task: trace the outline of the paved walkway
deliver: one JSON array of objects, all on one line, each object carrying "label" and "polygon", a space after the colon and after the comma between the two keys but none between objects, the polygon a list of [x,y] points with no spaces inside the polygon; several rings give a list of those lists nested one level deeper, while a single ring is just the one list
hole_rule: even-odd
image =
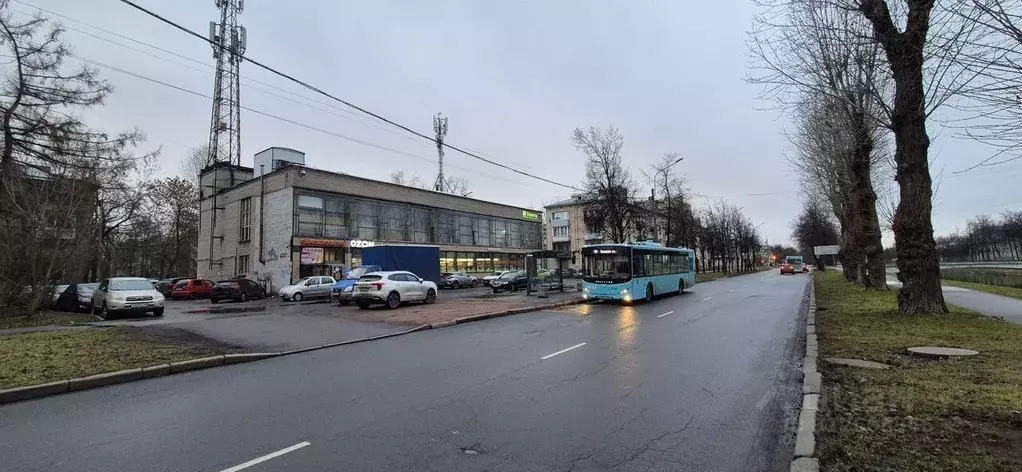
[{"label": "paved walkway", "polygon": [[[987,316],[995,316],[1002,317],[1006,320],[1018,324],[1022,324],[1022,300],[1014,298],[948,285],[942,285],[946,302],[955,305],[981,313]],[[888,268],[887,283],[893,288],[899,288],[902,284],[896,278],[896,268]]]}]

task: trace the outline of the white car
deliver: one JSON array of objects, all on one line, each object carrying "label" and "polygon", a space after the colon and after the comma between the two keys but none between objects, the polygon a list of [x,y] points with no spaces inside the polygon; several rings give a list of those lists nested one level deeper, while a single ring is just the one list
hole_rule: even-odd
[{"label": "white car", "polygon": [[103,280],[93,292],[92,297],[92,311],[105,319],[109,319],[119,314],[152,312],[155,316],[163,316],[165,299],[162,293],[157,290],[149,280],[139,277],[115,277]]},{"label": "white car", "polygon": [[491,286],[493,280],[497,279],[501,277],[505,274],[513,272],[518,272],[516,271],[499,271],[489,275],[485,276],[482,278],[484,286]]},{"label": "white car", "polygon": [[279,298],[284,301],[292,300],[297,302],[307,298],[329,297],[331,289],[336,281],[331,276],[313,276],[303,278],[290,285],[281,288],[278,293]]},{"label": "white car", "polygon": [[421,301],[425,304],[430,304],[436,302],[437,292],[437,285],[433,282],[425,280],[412,273],[403,271],[390,271],[388,272],[376,272],[362,276],[354,286],[353,299],[356,305],[361,309],[367,309],[373,304],[384,304],[389,309],[397,308],[402,302]]}]

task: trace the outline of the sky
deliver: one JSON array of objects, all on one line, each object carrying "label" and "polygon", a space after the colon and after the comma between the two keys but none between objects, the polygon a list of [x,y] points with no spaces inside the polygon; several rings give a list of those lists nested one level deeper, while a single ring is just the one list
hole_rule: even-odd
[{"label": "sky", "polygon": [[[757,7],[749,0],[627,2],[574,0],[501,2],[414,0],[364,2],[247,0],[239,21],[249,33],[246,55],[392,120],[430,135],[433,115],[441,111],[449,120],[448,142],[513,167],[564,184],[579,187],[584,176],[582,154],[574,148],[569,137],[575,128],[616,126],[624,136],[623,160],[645,194],[651,186],[642,173],[669,151],[685,158],[674,170],[684,177],[697,206],[721,197],[742,208],[770,243],[790,243],[790,223],[800,209],[802,195],[785,157],[787,120],[759,98],[761,89],[744,81],[750,70],[746,43]],[[434,143],[385,125],[246,63],[242,65],[242,105],[329,132],[321,132],[242,110],[242,165],[252,166],[253,153],[280,145],[305,152],[308,166],[383,180],[396,170],[432,183],[438,171]],[[213,60],[211,47],[116,0],[14,0],[11,9],[19,16],[40,7],[63,16],[46,15],[68,28],[65,38],[78,56],[206,95],[213,94]],[[115,90],[103,106],[86,113],[93,126],[111,131],[138,126],[149,136],[144,150],[160,148],[160,175],[180,174],[180,162],[190,148],[207,143],[211,100],[109,69],[100,68]],[[955,137],[955,131],[933,130],[932,172],[940,182],[935,200],[934,227],[939,235],[965,226],[967,217],[1022,208],[1022,193],[1017,191],[1022,165],[1018,162],[956,174],[992,154],[988,147]],[[444,174],[469,177],[474,198],[540,209],[544,204],[570,197],[574,190],[534,180],[448,150]],[[213,0],[136,0],[141,5],[204,35],[217,15]],[[184,59],[135,43],[125,37],[155,45],[190,59]],[[335,135],[354,138],[385,149],[347,140]]]}]

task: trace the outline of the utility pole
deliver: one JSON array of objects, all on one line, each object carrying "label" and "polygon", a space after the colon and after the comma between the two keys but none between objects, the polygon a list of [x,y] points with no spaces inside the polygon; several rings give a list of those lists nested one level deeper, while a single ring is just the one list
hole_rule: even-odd
[{"label": "utility pole", "polygon": [[[240,122],[240,64],[246,48],[247,36],[245,27],[238,25],[238,16],[244,8],[244,0],[213,0],[220,13],[219,23],[211,21],[209,25],[209,38],[212,42],[213,55],[216,60],[213,100],[210,125],[207,166],[220,162],[226,162],[234,166],[240,166],[241,145],[240,140],[241,129]],[[221,188],[218,180],[219,170],[214,172],[210,216],[210,240],[209,267],[212,271],[216,265],[222,267],[222,258],[214,258],[214,240],[219,239],[222,245],[222,236],[216,236],[217,211],[224,209],[217,204],[217,195]],[[227,187],[233,186],[235,182],[233,167],[228,167],[229,180]]]},{"label": "utility pole", "polygon": [[435,133],[435,138],[438,154],[438,162],[439,166],[438,175],[434,186],[434,190],[443,192],[446,184],[443,172],[443,161],[444,155],[443,142],[448,130],[448,121],[447,117],[442,117],[442,113],[437,113],[434,117],[433,122],[433,126]]}]

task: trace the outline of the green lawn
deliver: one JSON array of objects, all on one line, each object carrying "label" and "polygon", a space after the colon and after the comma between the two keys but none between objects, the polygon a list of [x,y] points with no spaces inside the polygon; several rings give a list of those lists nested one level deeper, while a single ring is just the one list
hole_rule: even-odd
[{"label": "green lawn", "polygon": [[[1022,327],[955,307],[945,316],[904,316],[896,311],[896,292],[867,292],[845,282],[838,271],[816,272],[817,318],[821,357],[859,358],[892,364],[889,370],[869,370],[819,363],[825,379],[818,431],[818,454],[824,471],[1022,471],[1022,416],[1016,412],[1022,409]],[[924,360],[903,354],[906,347],[924,345],[959,347],[979,350],[983,354],[972,358],[938,361]]]},{"label": "green lawn", "polygon": [[701,272],[696,274],[696,283],[702,283],[711,281],[726,277],[728,274],[721,272],[711,272],[707,273],[705,272]]},{"label": "green lawn", "polygon": [[86,323],[99,320],[92,315],[83,313],[57,312],[50,312],[44,311],[32,317],[20,316],[0,316],[0,329],[18,328],[51,325],[69,325]]},{"label": "green lawn", "polygon": [[969,289],[1015,298],[1022,299],[1022,288],[1008,287],[961,281],[942,279],[942,284]]},{"label": "green lawn", "polygon": [[141,367],[223,353],[216,349],[190,345],[174,344],[148,338],[133,328],[121,327],[117,328],[94,328],[28,333],[24,334],[0,336],[0,389],[31,385],[119,370]]}]

